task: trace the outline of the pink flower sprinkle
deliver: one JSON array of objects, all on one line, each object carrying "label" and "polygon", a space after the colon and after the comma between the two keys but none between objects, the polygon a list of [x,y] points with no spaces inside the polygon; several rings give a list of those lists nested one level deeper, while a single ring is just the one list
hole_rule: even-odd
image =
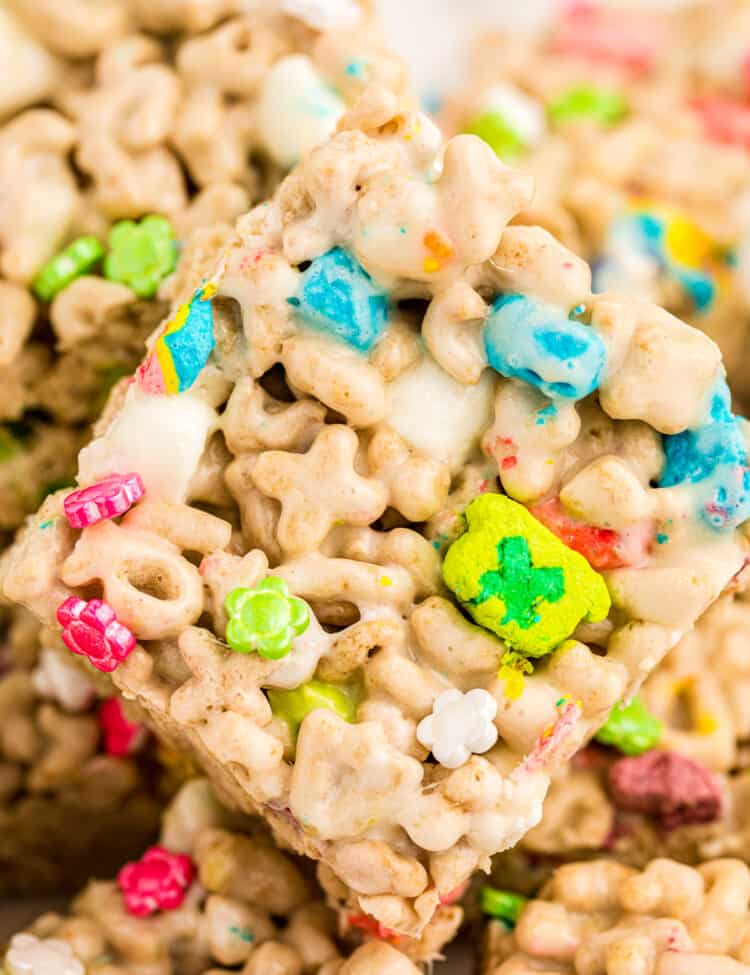
[{"label": "pink flower sprinkle", "polygon": [[64,644],[74,653],[85,656],[96,669],[105,672],[113,672],[135,647],[136,639],[132,632],[118,621],[114,611],[108,603],[98,599],[86,601],[72,595],[57,608],[57,620],[63,628],[62,637]]},{"label": "pink flower sprinkle", "polygon": [[186,891],[194,880],[195,868],[190,856],[171,853],[161,846],[152,846],[139,861],[127,863],[120,871],[117,877],[118,885],[123,894],[126,909],[132,916],[145,917],[159,911],[174,910],[183,904]]},{"label": "pink flower sprinkle", "polygon": [[65,498],[64,505],[65,514],[72,527],[82,529],[105,519],[116,517],[125,513],[145,495],[145,487],[138,473],[132,472],[125,474],[113,474],[88,487],[74,491]]},{"label": "pink flower sprinkle", "polygon": [[139,723],[130,721],[125,715],[119,700],[115,698],[110,698],[102,702],[98,716],[105,751],[111,756],[126,757],[135,754],[143,745],[147,736],[146,729]]}]

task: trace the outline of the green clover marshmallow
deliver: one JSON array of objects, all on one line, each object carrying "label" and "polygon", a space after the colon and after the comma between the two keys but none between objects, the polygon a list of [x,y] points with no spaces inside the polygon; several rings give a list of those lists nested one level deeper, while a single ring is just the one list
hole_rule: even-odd
[{"label": "green clover marshmallow", "polygon": [[536,657],[549,653],[571,635],[581,621],[596,622],[605,619],[610,607],[610,598],[604,580],[581,555],[571,550],[518,503],[499,494],[485,494],[472,501],[464,512],[468,530],[448,548],[443,567],[444,580],[476,622],[501,637],[510,647],[527,656]]},{"label": "green clover marshmallow", "polygon": [[355,722],[357,709],[361,698],[361,691],[359,685],[335,684],[317,679],[312,679],[292,690],[267,690],[273,714],[287,721],[295,737],[304,718],[312,711],[321,708],[333,711],[346,721],[351,723]]},{"label": "green clover marshmallow", "polygon": [[289,587],[280,577],[268,576],[253,588],[238,587],[231,591],[225,599],[225,608],[229,618],[226,630],[226,640],[233,650],[244,653],[257,652],[266,659],[280,659],[291,651],[294,638],[306,630],[310,621],[310,612],[306,602],[289,594]]},{"label": "green clover marshmallow", "polygon": [[595,737],[600,743],[614,747],[626,755],[637,756],[655,747],[660,740],[663,728],[661,723],[647,708],[643,701],[637,695],[626,705],[618,703],[613,708],[607,720]]},{"label": "green clover marshmallow", "polygon": [[155,296],[159,284],[176,268],[178,253],[171,224],[166,218],[158,215],[148,215],[138,224],[131,220],[120,221],[111,228],[108,239],[110,250],[104,262],[104,274],[108,279],[127,285],[142,299]]}]

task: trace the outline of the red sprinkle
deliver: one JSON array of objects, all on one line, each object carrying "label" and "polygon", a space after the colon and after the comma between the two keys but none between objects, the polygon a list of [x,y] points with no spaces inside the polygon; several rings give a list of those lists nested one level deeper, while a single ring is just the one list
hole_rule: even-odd
[{"label": "red sprinkle", "polygon": [[637,17],[632,10],[620,11],[602,8],[587,2],[570,3],[552,38],[552,47],[560,53],[617,66],[632,76],[647,74],[653,67],[660,51],[665,49],[669,40],[663,27],[652,17]]},{"label": "red sprinkle", "polygon": [[504,458],[501,462],[501,469],[505,470],[510,469],[516,466],[518,462],[516,456],[512,455]]},{"label": "red sprinkle", "polygon": [[130,721],[124,714],[120,701],[116,698],[109,698],[100,705],[98,718],[103,740],[104,747],[107,754],[118,757],[126,757],[134,754],[144,745],[147,735],[146,729],[138,723]]},{"label": "red sprinkle", "polygon": [[701,115],[706,133],[712,140],[737,145],[750,150],[750,103],[739,99],[720,95],[712,95],[693,99],[690,103],[691,107]]},{"label": "red sprinkle", "polygon": [[685,825],[713,822],[721,817],[723,802],[721,789],[713,774],[700,763],[674,752],[653,750],[636,757],[625,757],[614,762],[609,771],[609,787],[616,804],[623,810],[655,816],[666,830],[670,830]]},{"label": "red sprinkle", "polygon": [[349,915],[348,919],[349,923],[352,927],[357,928],[378,939],[391,941],[398,940],[400,936],[395,932],[383,925],[373,917],[364,913],[358,914],[354,913]]},{"label": "red sprinkle", "polygon": [[653,526],[650,522],[638,529],[623,533],[590,525],[567,514],[558,498],[553,498],[531,507],[529,512],[570,548],[584,556],[594,569],[603,570],[642,564],[646,561],[653,535]]},{"label": "red sprinkle", "polygon": [[440,896],[440,903],[443,905],[450,905],[460,900],[463,896],[469,885],[469,881],[467,880],[451,891]]}]

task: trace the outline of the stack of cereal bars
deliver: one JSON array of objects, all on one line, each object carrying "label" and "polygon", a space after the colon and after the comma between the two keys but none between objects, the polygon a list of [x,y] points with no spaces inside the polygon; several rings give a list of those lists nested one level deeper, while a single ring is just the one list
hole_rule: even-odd
[{"label": "stack of cereal bars", "polygon": [[10,0],[0,12],[1,43],[18,66],[0,101],[2,363],[0,517],[9,542],[0,562],[4,641],[0,699],[0,888],[26,894],[83,887],[64,913],[47,913],[8,939],[4,975],[410,975],[438,962],[463,923],[480,929],[486,975],[750,975],[750,590],[750,433],[738,411],[750,389],[744,363],[750,325],[750,9],[743,0],[716,0],[657,15],[576,1],[533,40],[485,30],[472,59],[475,77],[431,118],[419,109],[402,64],[381,42],[374,11],[354,0],[69,0]]}]

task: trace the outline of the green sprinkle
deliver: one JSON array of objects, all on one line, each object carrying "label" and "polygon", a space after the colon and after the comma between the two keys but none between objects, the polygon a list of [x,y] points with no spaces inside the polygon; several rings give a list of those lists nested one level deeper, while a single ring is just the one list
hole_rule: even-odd
[{"label": "green sprinkle", "polygon": [[557,124],[583,119],[590,119],[604,125],[610,125],[622,119],[628,112],[627,101],[621,93],[616,90],[586,85],[582,85],[568,89],[548,105],[547,111],[551,120]]},{"label": "green sprinkle", "polygon": [[267,693],[273,714],[287,721],[295,738],[303,719],[314,710],[322,708],[332,711],[348,723],[354,723],[362,695],[362,691],[359,683],[335,684],[314,678],[292,690],[279,690],[269,689]]},{"label": "green sprinkle", "polygon": [[252,943],[255,939],[251,931],[247,928],[235,926],[234,925],[229,927],[229,932],[237,937],[245,943]]},{"label": "green sprinkle", "polygon": [[480,890],[480,904],[482,912],[493,917],[498,918],[507,923],[510,928],[515,927],[519,917],[528,899],[522,895],[485,885]]},{"label": "green sprinkle", "polygon": [[55,522],[55,519],[48,519],[40,523],[39,527],[41,530],[45,530],[53,526]]},{"label": "green sprinkle", "polygon": [[637,756],[656,746],[661,738],[662,724],[654,715],[649,712],[641,698],[634,696],[628,705],[616,704],[612,710],[606,722],[595,737],[600,743],[614,747],[626,755]]},{"label": "green sprinkle", "polygon": [[479,115],[470,121],[464,130],[466,133],[478,136],[490,146],[499,158],[506,160],[511,160],[523,154],[527,147],[523,139],[511,128],[503,117],[498,112],[488,111]]},{"label": "green sprinkle", "polygon": [[667,534],[660,532],[656,534],[656,540],[659,545],[665,544],[668,541],[669,537]]},{"label": "green sprinkle", "polygon": [[49,302],[77,278],[86,274],[95,267],[104,255],[105,251],[101,242],[93,236],[85,236],[76,239],[44,265],[33,281],[33,290],[41,301]]},{"label": "green sprinkle", "polygon": [[148,215],[138,224],[131,220],[120,221],[111,228],[108,239],[110,251],[104,262],[104,275],[109,279],[129,286],[140,298],[149,298],[155,295],[159,285],[177,266],[178,252],[171,224],[166,218],[158,215]]}]

